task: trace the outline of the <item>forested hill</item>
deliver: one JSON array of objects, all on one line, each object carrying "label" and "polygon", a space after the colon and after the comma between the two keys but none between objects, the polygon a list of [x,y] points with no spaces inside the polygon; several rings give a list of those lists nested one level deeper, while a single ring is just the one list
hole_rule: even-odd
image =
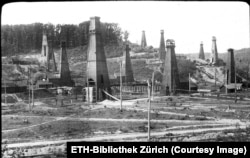
[{"label": "forested hill", "polygon": [[[48,41],[53,41],[53,48],[59,48],[61,39],[66,41],[67,48],[73,48],[81,46],[84,46],[88,44],[89,21],[85,21],[78,25],[70,24],[65,24],[61,25],[61,24],[54,25],[50,23],[47,24],[39,23],[16,25],[1,25],[1,48],[2,56],[10,56],[14,55],[25,54],[33,50],[40,50],[41,48],[43,31],[47,34]],[[123,34],[122,30],[117,23],[101,23],[101,34],[105,45],[118,45],[122,40],[122,34]]]}]

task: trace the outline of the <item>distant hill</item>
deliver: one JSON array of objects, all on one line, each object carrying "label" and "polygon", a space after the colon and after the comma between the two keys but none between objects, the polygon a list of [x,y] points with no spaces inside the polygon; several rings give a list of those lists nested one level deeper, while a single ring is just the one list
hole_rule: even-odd
[{"label": "distant hill", "polygon": [[[242,48],[244,49],[236,50],[234,51],[235,55],[235,58],[236,62],[240,60],[243,62],[250,62],[250,48]],[[227,62],[227,52],[223,53],[219,53],[219,59],[220,57],[223,61]]]},{"label": "distant hill", "polygon": [[[236,60],[239,59],[243,59],[245,61],[250,61],[250,48],[242,48],[244,49],[236,50],[235,51],[235,56]],[[197,53],[181,54],[185,56],[186,56],[191,59],[199,58],[198,57],[199,53],[197,51]],[[220,51],[218,54],[219,58],[223,60],[225,62],[227,62],[227,52],[220,53]],[[208,59],[210,59],[211,55],[211,51],[210,53],[206,52],[205,54],[205,58]]]},{"label": "distant hill", "polygon": [[[195,59],[198,58],[199,54],[198,52],[196,53],[183,54],[179,54],[185,56],[186,56],[191,59]],[[210,59],[211,53],[205,53],[205,59]]]},{"label": "distant hill", "polygon": [[[246,79],[249,78],[250,80],[250,48],[241,48],[243,49],[236,50],[234,51],[235,55],[234,55],[236,63],[237,71],[238,74]],[[218,54],[219,58],[223,60],[226,64],[227,62],[227,56],[228,56],[227,52],[220,53],[220,51]],[[182,55],[189,57],[187,58],[193,59],[198,58],[198,53],[193,53],[189,54],[184,54]],[[205,53],[206,60],[207,59],[209,59],[211,55],[211,53]]]}]

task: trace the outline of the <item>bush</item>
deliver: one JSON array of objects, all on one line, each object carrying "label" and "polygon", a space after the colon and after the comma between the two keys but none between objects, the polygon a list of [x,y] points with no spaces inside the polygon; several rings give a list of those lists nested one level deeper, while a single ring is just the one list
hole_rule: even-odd
[{"label": "bush", "polygon": [[195,73],[196,71],[196,67],[194,63],[188,60],[178,60],[177,62],[179,74],[179,78],[188,78],[190,72],[191,75]]}]

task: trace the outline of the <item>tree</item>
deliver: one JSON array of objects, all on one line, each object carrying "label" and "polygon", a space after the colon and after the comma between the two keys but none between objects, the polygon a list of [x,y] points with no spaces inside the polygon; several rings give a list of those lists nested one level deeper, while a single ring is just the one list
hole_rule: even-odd
[{"label": "tree", "polygon": [[189,72],[192,76],[196,71],[196,67],[194,63],[189,60],[181,60],[181,59],[177,61],[177,63],[179,74],[179,78],[188,78],[189,74]]},{"label": "tree", "polygon": [[[44,24],[40,23],[36,23],[23,25],[1,25],[1,45],[2,55],[15,55],[28,52],[32,50],[41,50],[43,32],[46,33],[48,40],[53,41],[53,47],[58,48],[60,47],[60,42],[65,39],[66,43],[66,46],[72,48],[80,46],[88,45],[89,35],[89,21],[85,21],[77,25],[69,24],[59,25],[61,24],[54,25],[50,23]],[[101,34],[105,45],[119,45],[122,40],[122,31],[117,23],[101,23]]]}]

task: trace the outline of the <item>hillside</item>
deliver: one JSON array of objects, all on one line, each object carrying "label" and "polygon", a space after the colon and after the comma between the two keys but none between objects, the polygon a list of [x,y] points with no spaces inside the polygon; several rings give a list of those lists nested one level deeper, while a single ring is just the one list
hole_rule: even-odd
[{"label": "hillside", "polygon": [[[242,49],[233,51],[235,52],[235,59],[236,63],[237,71],[238,74],[246,79],[250,76],[250,48],[244,48]],[[218,53],[219,58],[223,60],[226,64],[227,62],[227,52],[222,52],[224,53]],[[192,53],[190,54],[182,54],[184,55],[191,59],[199,58],[198,57],[198,53]],[[209,59],[211,55],[211,53],[205,53],[206,60],[207,59]]]},{"label": "hillside", "polygon": [[[143,50],[144,49],[139,50],[139,46],[135,44],[131,44],[131,49],[130,53],[132,66],[135,80],[140,81],[145,81],[152,77],[152,73],[155,69],[157,76],[156,80],[161,81],[162,77],[160,66],[160,64],[148,64],[150,60],[158,59],[158,53],[155,48],[149,47]],[[87,46],[67,49],[68,60],[72,77],[78,85],[82,85],[85,81],[86,62]],[[195,82],[200,83],[205,82],[213,84],[215,82],[214,77],[214,68],[206,67],[202,68],[195,67],[194,63],[188,60],[180,60],[179,58],[177,62],[179,71],[180,78],[183,80],[188,80],[188,75],[190,72]],[[120,57],[123,53],[125,45],[115,46],[110,46],[105,46],[105,53],[106,53],[109,75],[113,75],[119,72],[119,63]],[[18,78],[19,79],[27,79],[27,66],[21,64],[20,66],[8,64],[9,65],[3,65],[2,70],[2,74],[5,78],[10,79]],[[241,64],[242,65],[238,64],[238,60],[236,60],[237,67],[244,71],[243,76],[247,76],[245,72],[246,72],[246,66],[249,61],[250,47],[248,49],[235,50],[236,58],[237,59],[241,56]],[[22,59],[35,59],[39,61],[40,54],[38,50],[35,54],[34,51],[24,55],[18,56]],[[221,67],[216,67],[217,75],[216,79],[218,84],[222,84],[224,80],[224,73]],[[59,57],[60,50],[55,48],[54,52],[55,52],[56,63],[59,63],[60,55]],[[225,61],[227,57],[227,53],[219,53],[219,57]],[[37,74],[39,65],[33,65],[33,72]],[[196,54],[184,54],[188,57],[194,59]],[[6,57],[3,61],[8,61]],[[197,73],[197,68],[199,70]]]},{"label": "hillside", "polygon": [[[236,61],[240,60],[240,59],[244,61],[245,62],[250,62],[250,48],[244,48],[242,49],[233,51],[235,52],[235,57]],[[220,58],[226,62],[227,62],[227,54],[226,52],[224,53],[219,53],[219,58]]]},{"label": "hillside", "polygon": [[[26,80],[28,77],[28,67],[33,67],[33,73],[37,73],[39,68],[41,58],[40,57],[40,50],[33,50],[24,54],[10,57],[2,56],[2,74],[6,79],[15,80],[17,79],[22,80]],[[87,54],[87,46],[80,46],[82,47],[70,48],[67,49],[67,55],[71,73],[72,78],[79,84],[83,84],[84,80],[85,73]],[[113,62],[121,57],[125,48],[124,44],[119,45],[107,45],[104,47],[107,60],[110,61],[108,64],[110,74],[113,74],[117,72],[117,68],[119,69],[117,62]],[[139,45],[134,44],[130,47],[132,47],[131,56],[133,58],[151,58],[155,56],[155,53],[147,53],[149,52],[153,52],[155,51],[153,47],[146,48],[141,50]],[[137,75],[138,80],[143,80],[144,76],[148,76],[147,72],[151,70],[146,68],[145,67],[144,62],[138,61],[132,62],[133,66],[137,67],[138,64],[138,68],[134,68]],[[55,56],[55,60],[57,64],[57,67],[59,67],[60,55],[60,49],[54,49]],[[19,65],[11,64],[13,58],[17,61],[21,61],[25,65]],[[136,54],[133,50],[137,50]]]},{"label": "hillside", "polygon": [[[242,48],[244,49],[236,50],[234,51],[235,55],[235,57],[236,61],[240,60],[241,58],[242,62],[250,62],[250,48]],[[227,52],[220,53],[219,51],[218,56],[218,57],[224,61],[225,62],[227,62]],[[185,56],[186,56],[191,59],[199,58],[198,57],[198,51],[197,53],[181,54]],[[211,53],[205,53],[205,57],[206,59],[210,59],[211,55]]]}]

